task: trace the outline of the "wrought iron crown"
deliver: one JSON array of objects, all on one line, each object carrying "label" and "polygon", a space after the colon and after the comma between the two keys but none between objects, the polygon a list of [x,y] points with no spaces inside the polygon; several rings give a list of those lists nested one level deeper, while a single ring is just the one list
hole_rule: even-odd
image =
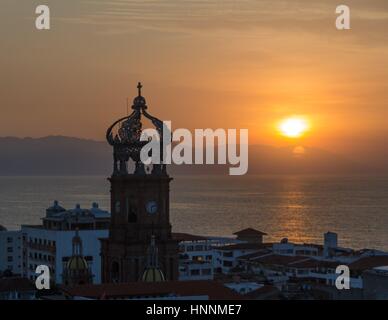
[{"label": "wrought iron crown", "polygon": [[151,168],[146,166],[141,162],[140,155],[141,149],[149,142],[140,140],[143,128],[142,117],[149,119],[159,134],[161,146],[163,143],[163,122],[157,118],[152,116],[146,111],[147,107],[145,98],[141,94],[142,85],[139,81],[137,88],[138,88],[138,96],[134,97],[132,108],[133,110],[131,114],[116,121],[109,127],[106,133],[106,138],[109,144],[113,146],[113,156],[114,160],[113,169],[113,175],[125,175],[129,174],[128,169],[128,161],[131,159],[135,164],[135,168],[132,174],[140,175],[145,174],[167,174],[165,164],[162,164],[163,154],[163,148],[160,148],[160,164],[153,164]]}]

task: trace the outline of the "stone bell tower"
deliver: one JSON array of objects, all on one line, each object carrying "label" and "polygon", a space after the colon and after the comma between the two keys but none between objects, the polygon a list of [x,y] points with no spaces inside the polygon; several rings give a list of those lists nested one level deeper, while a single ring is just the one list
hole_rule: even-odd
[{"label": "stone bell tower", "polygon": [[[158,259],[160,268],[167,280],[176,280],[178,276],[178,243],[172,239],[169,212],[169,184],[172,179],[167,173],[166,164],[155,164],[147,165],[143,164],[140,158],[140,152],[142,148],[149,141],[142,141],[140,137],[143,129],[143,120],[149,119],[159,134],[161,146],[163,143],[163,122],[148,113],[145,99],[141,94],[142,85],[138,83],[138,96],[134,98],[131,114],[114,122],[107,132],[106,137],[109,144],[113,146],[113,173],[109,179],[111,186],[111,221],[109,238],[101,240],[102,250],[102,278],[105,283],[114,282],[118,283],[123,282],[139,281],[147,265],[147,249],[152,238],[158,249]],[[161,147],[160,159],[163,159],[163,152]],[[129,170],[132,163],[133,170]]]}]

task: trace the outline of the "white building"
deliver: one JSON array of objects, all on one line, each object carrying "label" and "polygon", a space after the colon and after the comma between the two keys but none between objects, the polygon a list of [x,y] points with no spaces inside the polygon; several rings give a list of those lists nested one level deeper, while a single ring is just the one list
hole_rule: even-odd
[{"label": "white building", "polygon": [[214,277],[214,273],[218,266],[217,259],[217,252],[216,248],[227,245],[234,244],[239,241],[234,238],[220,237],[210,237],[200,236],[182,233],[174,233],[173,236],[175,240],[179,241],[179,281],[198,280],[212,280]]},{"label": "white building", "polygon": [[235,268],[239,266],[238,258],[242,256],[247,255],[261,251],[267,251],[268,244],[263,243],[263,236],[268,235],[261,231],[251,228],[247,228],[242,230],[235,232],[236,238],[233,239],[234,241],[214,248],[215,254],[214,266],[218,273],[227,274],[231,272]]},{"label": "white building", "polygon": [[22,225],[21,232],[23,241],[22,258],[23,263],[22,275],[33,281],[38,276],[35,272],[38,265],[45,265],[49,266],[53,281],[58,284],[62,283],[63,266],[72,254],[72,239],[77,228],[83,244],[83,254],[91,269],[93,276],[93,283],[101,283],[101,268],[100,245],[99,239],[108,237],[109,230],[110,213],[99,209],[95,202],[91,209],[83,209],[78,205],[73,209],[69,210],[63,209],[56,200],[53,206],[47,209],[42,225]]},{"label": "white building", "polygon": [[7,271],[11,272],[16,275],[20,275],[22,268],[22,263],[21,248],[22,244],[21,233],[20,231],[7,231],[4,227],[0,226],[0,273]]},{"label": "white building", "polygon": [[323,250],[323,246],[322,245],[314,244],[307,244],[293,243],[289,242],[287,238],[283,238],[279,243],[274,243],[272,246],[272,252],[276,254],[284,255],[288,255],[295,256],[295,255],[302,256],[307,256],[316,257],[322,255]]},{"label": "white building", "polygon": [[239,266],[239,262],[238,258],[246,255],[253,254],[258,252],[262,252],[267,253],[268,249],[267,250],[268,245],[257,243],[236,243],[215,248],[215,261],[214,265],[217,272],[224,274],[228,274],[235,268]]}]

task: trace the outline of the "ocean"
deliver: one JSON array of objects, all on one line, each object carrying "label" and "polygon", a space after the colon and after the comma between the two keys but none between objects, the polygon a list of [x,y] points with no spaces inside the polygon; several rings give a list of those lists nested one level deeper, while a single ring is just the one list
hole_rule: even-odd
[{"label": "ocean", "polygon": [[[331,231],[339,233],[339,245],[358,249],[369,248],[388,250],[388,177],[354,176],[350,177],[314,176],[175,176],[171,184],[171,221],[174,232],[185,232],[203,235],[230,236],[234,232],[247,227],[255,228],[267,233],[264,241],[275,242],[287,237],[291,241],[313,243],[323,243],[323,232]],[[39,224],[47,209],[55,199],[67,209],[73,208],[79,203],[83,207],[90,208],[93,202],[98,202],[101,208],[109,209],[109,183],[106,177],[98,176],[77,176],[75,177],[0,177],[0,224],[9,229],[17,229],[22,224]]]}]

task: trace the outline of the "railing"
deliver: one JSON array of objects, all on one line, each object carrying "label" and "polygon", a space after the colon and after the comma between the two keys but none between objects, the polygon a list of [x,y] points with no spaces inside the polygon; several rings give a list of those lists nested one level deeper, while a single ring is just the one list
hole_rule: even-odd
[{"label": "railing", "polygon": [[53,253],[57,252],[56,251],[56,246],[50,245],[41,244],[32,242],[28,242],[29,249],[30,248],[36,250],[47,251]]}]

